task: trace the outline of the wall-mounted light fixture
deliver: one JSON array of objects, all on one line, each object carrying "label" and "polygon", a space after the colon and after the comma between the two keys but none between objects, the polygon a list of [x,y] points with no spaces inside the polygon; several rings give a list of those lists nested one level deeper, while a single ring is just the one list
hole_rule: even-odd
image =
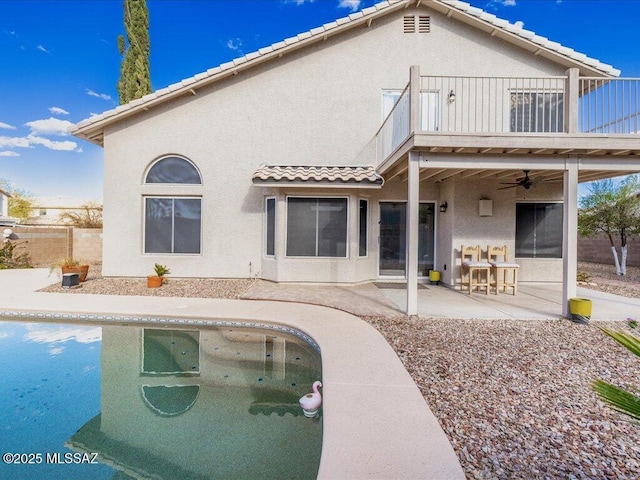
[{"label": "wall-mounted light fixture", "polygon": [[451,90],[448,96],[448,99],[449,103],[453,103],[455,100],[456,96],[453,90]]},{"label": "wall-mounted light fixture", "polygon": [[443,201],[440,205],[439,207],[439,211],[443,213],[444,213],[447,211],[448,205],[447,201]]},{"label": "wall-mounted light fixture", "polygon": [[492,216],[493,208],[493,204],[491,199],[481,198],[479,201],[479,216],[484,217],[488,217]]}]

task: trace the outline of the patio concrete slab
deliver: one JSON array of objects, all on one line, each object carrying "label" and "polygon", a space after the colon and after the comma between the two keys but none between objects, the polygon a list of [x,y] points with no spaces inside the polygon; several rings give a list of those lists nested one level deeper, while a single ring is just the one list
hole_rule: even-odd
[{"label": "patio concrete slab", "polygon": [[243,299],[275,300],[282,301],[299,302],[333,307],[357,315],[384,316],[396,316],[402,314],[392,300],[381,294],[380,290],[372,283],[367,283],[352,285],[302,284],[286,283],[277,283],[260,280],[242,295]]},{"label": "patio concrete slab", "polygon": [[[430,286],[418,290],[418,315],[428,317],[474,319],[514,319],[529,320],[554,319],[562,317],[562,285],[558,283],[522,283],[518,284],[518,292],[515,296],[509,293],[492,294],[476,293],[469,294],[442,286]],[[580,287],[577,291],[579,297],[591,299],[593,303],[592,320],[607,321],[616,321],[640,317],[640,298],[628,298]],[[383,288],[382,293],[393,302],[399,310],[404,311],[406,304],[406,288]]]}]

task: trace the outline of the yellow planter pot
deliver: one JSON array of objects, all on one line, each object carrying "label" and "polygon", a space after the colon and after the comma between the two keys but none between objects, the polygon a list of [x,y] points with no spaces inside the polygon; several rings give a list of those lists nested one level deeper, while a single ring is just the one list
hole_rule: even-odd
[{"label": "yellow planter pot", "polygon": [[441,274],[439,271],[431,270],[429,272],[429,279],[431,284],[438,284],[440,280]]},{"label": "yellow planter pot", "polygon": [[570,298],[570,308],[571,320],[577,323],[586,323],[589,321],[592,311],[592,302],[590,299],[580,298]]}]

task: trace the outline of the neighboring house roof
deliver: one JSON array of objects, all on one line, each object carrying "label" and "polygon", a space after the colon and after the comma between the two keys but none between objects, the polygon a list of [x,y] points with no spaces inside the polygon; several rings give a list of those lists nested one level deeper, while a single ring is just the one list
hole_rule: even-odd
[{"label": "neighboring house roof", "polygon": [[297,184],[304,187],[313,186],[342,186],[368,188],[381,188],[384,182],[383,177],[375,171],[375,167],[365,166],[336,166],[332,167],[324,166],[278,166],[262,165],[255,172],[252,179],[254,184],[265,186],[276,185],[280,186]]},{"label": "neighboring house roof", "polygon": [[379,18],[412,5],[427,5],[435,10],[489,33],[494,36],[524,48],[529,51],[567,66],[580,68],[582,74],[607,77],[620,75],[620,71],[595,59],[508,22],[465,2],[449,0],[385,0],[373,6],[287,39],[258,50],[164,88],[80,122],[69,129],[70,133],[99,145],[103,145],[103,130],[105,126],[174,98],[186,95],[196,95],[196,90],[269,60],[276,58],[357,26],[366,25]]}]

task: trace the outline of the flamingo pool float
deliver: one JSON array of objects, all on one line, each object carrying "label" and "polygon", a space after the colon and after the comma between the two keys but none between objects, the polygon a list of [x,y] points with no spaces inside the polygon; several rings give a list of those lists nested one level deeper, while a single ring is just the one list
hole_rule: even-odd
[{"label": "flamingo pool float", "polygon": [[310,418],[314,417],[317,413],[320,406],[322,402],[322,397],[318,390],[318,387],[322,387],[322,383],[319,381],[315,381],[312,386],[313,393],[309,393],[304,396],[300,398],[299,403],[302,409],[305,416]]}]

